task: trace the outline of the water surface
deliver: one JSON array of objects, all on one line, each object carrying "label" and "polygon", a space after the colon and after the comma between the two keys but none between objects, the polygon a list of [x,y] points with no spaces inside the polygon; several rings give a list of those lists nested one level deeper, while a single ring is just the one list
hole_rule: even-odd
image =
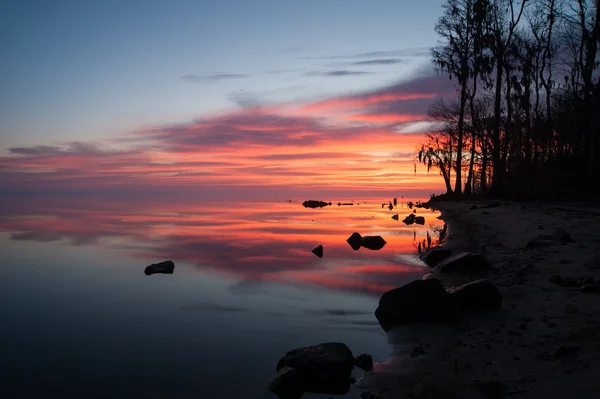
[{"label": "water surface", "polygon": [[[384,199],[355,200],[353,206],[335,205],[320,209],[302,208],[301,200],[287,201],[208,202],[195,199],[172,199],[168,195],[117,199],[83,196],[6,195],[0,198],[0,293],[0,309],[1,397],[41,397],[50,395],[66,397],[225,398],[276,398],[265,389],[279,358],[291,348],[331,341],[345,342],[355,354],[366,352],[382,363],[390,356],[387,339],[373,315],[380,293],[422,276],[425,270],[416,256],[417,243],[426,240],[426,233],[441,224],[437,213],[420,209],[417,214],[426,216],[426,226],[406,226],[390,217],[398,212],[401,219],[411,211],[402,205],[392,211],[380,206]],[[388,244],[380,251],[352,250],[345,240],[355,231],[363,235],[382,235]],[[175,274],[144,276],[145,265],[170,259],[176,263]],[[321,243],[325,256],[321,260],[309,251]],[[359,391],[353,388],[346,398],[359,398]]]}]

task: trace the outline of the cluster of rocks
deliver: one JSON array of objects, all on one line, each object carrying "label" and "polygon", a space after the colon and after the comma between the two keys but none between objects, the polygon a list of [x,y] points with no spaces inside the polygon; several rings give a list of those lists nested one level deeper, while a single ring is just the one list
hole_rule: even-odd
[{"label": "cluster of rocks", "polygon": [[355,232],[346,240],[353,250],[358,250],[362,247],[372,250],[380,250],[385,246],[387,242],[380,236],[362,236],[357,232]]},{"label": "cluster of rocks", "polygon": [[425,218],[422,216],[417,216],[413,213],[410,213],[404,220],[403,218],[403,223],[407,224],[405,225],[410,225],[414,223],[422,225],[424,225],[425,221]]},{"label": "cluster of rocks", "polygon": [[578,287],[582,293],[589,293],[600,294],[600,277],[587,276],[581,277],[567,277],[559,275],[553,275],[549,280],[550,282],[563,287]]},{"label": "cluster of rocks", "polygon": [[277,374],[268,385],[268,389],[282,399],[299,399],[305,392],[335,395],[342,395],[348,392],[351,384],[354,380],[351,375],[352,371],[355,366],[366,371],[373,369],[373,360],[370,355],[364,354],[354,357],[350,349],[344,343],[330,342],[307,347],[295,349],[286,353],[279,361],[276,367]]},{"label": "cluster of rocks", "polygon": [[443,273],[466,272],[481,272],[491,269],[491,264],[487,261],[483,255],[469,252],[459,252],[455,253],[451,250],[440,246],[436,246],[419,255],[420,259],[428,266],[432,268],[432,274],[443,272]]}]

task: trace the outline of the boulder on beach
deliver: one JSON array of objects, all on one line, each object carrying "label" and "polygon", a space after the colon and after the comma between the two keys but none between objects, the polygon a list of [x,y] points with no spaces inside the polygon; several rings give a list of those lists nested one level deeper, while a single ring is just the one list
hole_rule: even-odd
[{"label": "boulder on beach", "polygon": [[500,308],[503,300],[502,296],[496,286],[490,281],[486,279],[480,279],[457,287],[449,288],[448,292],[454,299],[456,303],[460,308],[470,310],[495,310]]},{"label": "boulder on beach", "polygon": [[474,272],[485,271],[491,267],[490,263],[480,254],[475,254],[468,252],[460,252],[451,255],[438,263],[435,267],[433,272],[442,272],[446,273],[461,272]]},{"label": "boulder on beach", "polygon": [[321,208],[323,207],[332,205],[332,203],[331,202],[327,202],[314,200],[306,200],[308,201],[304,201],[302,205],[305,207],[310,208]]},{"label": "boulder on beach", "polygon": [[371,355],[366,354],[362,354],[356,357],[355,356],[354,362],[355,366],[365,371],[369,371],[373,369],[373,359]]},{"label": "boulder on beach", "polygon": [[175,266],[172,260],[167,260],[169,261],[166,261],[150,265],[145,268],[144,272],[146,275],[159,274],[173,274],[174,272],[174,268]]},{"label": "boulder on beach", "polygon": [[320,258],[324,257],[323,256],[323,246],[321,245],[319,245],[311,251],[314,254]]},{"label": "boulder on beach", "polygon": [[453,299],[450,295],[444,288],[439,280],[435,279],[427,280],[416,280],[403,286],[384,293],[379,301],[379,305],[375,311],[375,315],[384,331],[389,331],[392,327],[412,322],[450,322],[455,321],[458,315],[456,305]]},{"label": "boulder on beach", "polygon": [[361,238],[361,246],[368,249],[373,250],[379,250],[381,249],[386,245],[386,241],[380,236],[366,236]]},{"label": "boulder on beach", "polygon": [[[349,391],[351,374],[355,361],[351,350],[343,343],[330,342],[312,346],[295,349],[289,352],[279,360],[276,369],[278,374],[269,385],[269,389],[283,399],[296,398],[300,396],[281,396],[281,393],[297,394],[301,387],[302,392],[319,393],[333,395],[343,395]],[[293,370],[284,370],[286,367]],[[280,374],[283,369],[283,376]]]},{"label": "boulder on beach", "polygon": [[423,253],[418,256],[427,266],[434,267],[441,261],[447,258],[452,255],[452,250],[440,246],[436,246]]},{"label": "boulder on beach", "polygon": [[425,218],[422,216],[416,216],[415,218],[414,216],[414,221],[416,224],[423,225],[425,224]]},{"label": "boulder on beach", "polygon": [[295,368],[285,366],[279,370],[277,374],[268,385],[267,388],[281,399],[300,399],[304,393],[304,389],[303,382],[298,372]]}]

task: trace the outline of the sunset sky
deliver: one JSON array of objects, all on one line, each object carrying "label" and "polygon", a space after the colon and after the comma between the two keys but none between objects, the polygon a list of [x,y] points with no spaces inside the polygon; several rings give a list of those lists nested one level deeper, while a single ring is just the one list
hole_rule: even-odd
[{"label": "sunset sky", "polygon": [[434,74],[428,49],[437,43],[433,27],[442,10],[442,0],[404,1],[307,0],[303,1],[112,1],[6,1],[0,14],[0,88],[0,192],[104,192],[135,193],[141,190],[194,193],[217,197],[224,194],[292,195],[376,196],[408,191],[421,194],[443,191],[440,177],[434,172],[428,175],[422,167],[414,175],[415,148],[427,126],[424,114],[435,97],[453,95],[454,89],[447,77]]}]

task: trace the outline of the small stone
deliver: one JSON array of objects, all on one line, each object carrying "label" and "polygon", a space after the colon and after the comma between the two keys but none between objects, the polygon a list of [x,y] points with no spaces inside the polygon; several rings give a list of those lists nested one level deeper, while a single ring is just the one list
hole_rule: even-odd
[{"label": "small stone", "polygon": [[371,355],[364,353],[354,358],[354,365],[360,369],[364,370],[365,371],[369,371],[373,369],[373,359]]}]

